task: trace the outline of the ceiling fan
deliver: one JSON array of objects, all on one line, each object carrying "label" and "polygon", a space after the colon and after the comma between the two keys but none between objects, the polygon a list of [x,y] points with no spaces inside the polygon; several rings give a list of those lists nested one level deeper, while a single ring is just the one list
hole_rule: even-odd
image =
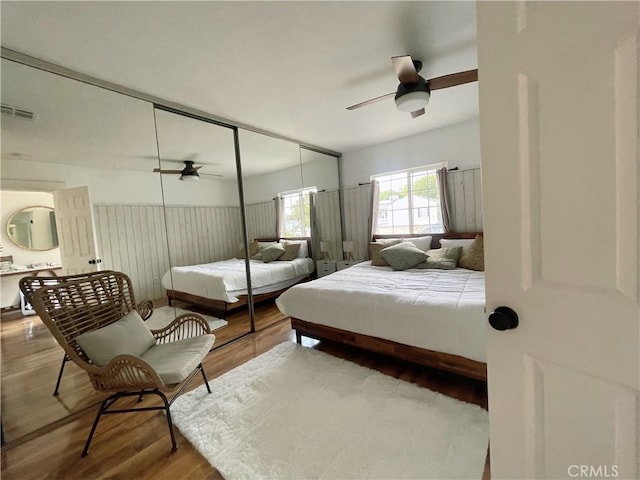
[{"label": "ceiling fan", "polygon": [[[154,173],[169,174],[179,174],[180,176],[179,180],[186,181],[195,181],[199,180],[200,176],[198,170],[202,168],[202,165],[198,166],[193,165],[195,162],[191,160],[184,160],[185,167],[181,170],[168,170],[157,168],[153,170]],[[216,177],[222,177],[222,175],[216,174],[207,174],[203,173],[203,175],[211,176]]]},{"label": "ceiling fan", "polygon": [[391,57],[393,66],[400,83],[396,92],[387,94],[347,107],[347,110],[353,110],[394,96],[398,110],[411,113],[413,119],[425,113],[425,108],[428,103],[431,91],[477,81],[479,73],[477,69],[459,72],[426,80],[418,74],[422,67],[422,61],[414,60],[408,55]]}]

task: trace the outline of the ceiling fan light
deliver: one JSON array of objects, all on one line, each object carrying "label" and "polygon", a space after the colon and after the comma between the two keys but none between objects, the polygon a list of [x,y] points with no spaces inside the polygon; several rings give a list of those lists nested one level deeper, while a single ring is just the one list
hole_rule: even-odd
[{"label": "ceiling fan light", "polygon": [[398,110],[405,112],[411,112],[419,110],[426,107],[429,101],[430,95],[428,91],[412,91],[414,92],[409,92],[395,99],[396,105]]},{"label": "ceiling fan light", "polygon": [[199,174],[196,172],[192,173],[184,173],[180,176],[179,180],[184,181],[198,181],[199,179]]}]

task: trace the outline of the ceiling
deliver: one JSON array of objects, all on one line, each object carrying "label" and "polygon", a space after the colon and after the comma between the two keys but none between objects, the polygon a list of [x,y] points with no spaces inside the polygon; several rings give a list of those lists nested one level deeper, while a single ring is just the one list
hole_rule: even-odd
[{"label": "ceiling", "polygon": [[397,111],[392,99],[349,112],[345,107],[395,90],[398,82],[391,65],[390,56],[409,54],[425,63],[421,75],[428,78],[477,67],[475,12],[474,2],[39,2],[0,2],[2,46],[87,74],[243,124],[332,150],[345,152],[478,117],[478,97],[477,82],[434,92],[426,114],[413,120],[409,114]]}]

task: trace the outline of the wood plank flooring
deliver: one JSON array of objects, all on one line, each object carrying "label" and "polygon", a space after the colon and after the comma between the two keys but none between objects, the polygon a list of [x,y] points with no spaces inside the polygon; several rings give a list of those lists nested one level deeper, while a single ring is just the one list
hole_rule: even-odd
[{"label": "wood plank flooring", "polygon": [[[22,443],[3,447],[1,461],[2,479],[81,479],[106,478],[175,479],[179,478],[200,479],[215,479],[222,478],[176,429],[178,452],[170,453],[170,442],[165,416],[157,412],[148,412],[105,416],[100,422],[88,457],[81,459],[80,454],[95,414],[95,408],[90,408],[70,418],[67,423]],[[304,344],[405,380],[413,382],[458,399],[487,407],[486,385],[482,382],[464,378],[401,361],[335,344],[304,339]],[[211,352],[203,363],[208,376],[212,379],[285,341],[294,341],[295,337],[288,320],[270,303],[256,307],[258,332],[239,339],[218,350]],[[156,399],[145,398],[142,404],[155,405]],[[202,384],[200,379],[191,386]],[[488,467],[484,476],[488,479]]]}]

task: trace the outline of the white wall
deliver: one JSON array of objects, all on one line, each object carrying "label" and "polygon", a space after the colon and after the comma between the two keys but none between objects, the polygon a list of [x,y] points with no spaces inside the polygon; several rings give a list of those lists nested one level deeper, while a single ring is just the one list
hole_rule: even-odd
[{"label": "white wall", "polygon": [[299,189],[302,185],[302,178],[300,165],[284,169],[271,173],[243,178],[243,185],[245,201],[246,205],[265,202],[272,200],[278,193]]},{"label": "white wall", "polygon": [[341,162],[342,186],[349,187],[368,182],[372,175],[443,162],[448,162],[449,168],[458,167],[462,170],[480,166],[480,150],[479,121],[475,119],[470,121],[415,135],[367,147],[362,149],[344,153]]},{"label": "white wall", "polygon": [[[50,163],[2,159],[2,181],[21,180],[52,182],[59,182],[63,189],[88,185],[93,204],[99,204],[163,205],[160,175],[151,171],[142,171],[126,170],[126,174],[120,170],[112,168],[90,168]],[[237,184],[235,180],[219,180],[211,177],[203,178],[197,182],[180,182],[177,175],[164,175],[162,179],[167,205],[230,206],[239,206]]]}]

